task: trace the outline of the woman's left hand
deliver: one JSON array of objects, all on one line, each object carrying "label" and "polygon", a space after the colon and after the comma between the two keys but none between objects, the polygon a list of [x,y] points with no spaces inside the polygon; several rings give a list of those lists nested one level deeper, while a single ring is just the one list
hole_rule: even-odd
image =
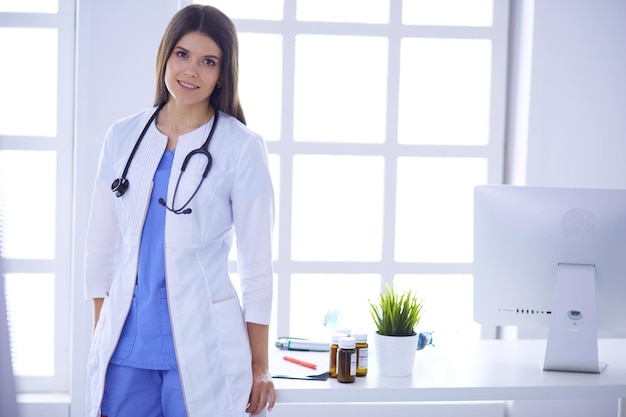
[{"label": "woman's left hand", "polygon": [[274,406],[276,398],[276,395],[271,375],[268,369],[263,367],[253,365],[252,369],[253,373],[253,383],[246,412],[255,415],[260,413],[267,404],[267,411],[271,411]]}]

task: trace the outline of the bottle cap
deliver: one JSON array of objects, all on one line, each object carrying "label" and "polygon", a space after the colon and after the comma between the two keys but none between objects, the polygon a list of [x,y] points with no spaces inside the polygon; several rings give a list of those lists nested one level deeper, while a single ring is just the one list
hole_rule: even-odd
[{"label": "bottle cap", "polygon": [[331,344],[335,344],[339,342],[338,341],[340,337],[344,337],[346,335],[339,333],[335,333],[331,335]]},{"label": "bottle cap", "polygon": [[356,333],[356,332],[352,334],[352,338],[353,336],[358,344],[360,342],[362,343],[367,342],[367,333]]},{"label": "bottle cap", "polygon": [[340,337],[338,343],[339,341],[339,348],[344,349],[351,349],[355,348],[355,342],[356,342],[354,337]]}]

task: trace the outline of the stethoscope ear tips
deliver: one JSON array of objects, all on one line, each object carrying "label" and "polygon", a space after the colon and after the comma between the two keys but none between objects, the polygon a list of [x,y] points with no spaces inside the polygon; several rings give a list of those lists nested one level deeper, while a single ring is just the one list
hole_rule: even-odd
[{"label": "stethoscope ear tips", "polygon": [[128,180],[125,178],[119,178],[114,180],[111,186],[111,190],[115,193],[117,197],[120,197],[127,191],[129,184]]}]

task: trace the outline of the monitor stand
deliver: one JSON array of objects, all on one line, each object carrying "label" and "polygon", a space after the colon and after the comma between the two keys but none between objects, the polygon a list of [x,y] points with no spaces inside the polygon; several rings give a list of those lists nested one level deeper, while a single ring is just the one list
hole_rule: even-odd
[{"label": "monitor stand", "polygon": [[584,264],[559,264],[557,270],[555,288],[543,369],[545,371],[559,371],[601,373],[608,364],[598,362],[598,343],[595,276],[595,266]]}]

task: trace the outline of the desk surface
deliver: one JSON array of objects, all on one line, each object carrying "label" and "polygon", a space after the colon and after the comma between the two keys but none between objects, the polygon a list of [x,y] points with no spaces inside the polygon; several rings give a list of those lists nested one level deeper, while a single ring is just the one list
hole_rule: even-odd
[{"label": "desk surface", "polygon": [[[526,340],[510,341],[486,340],[470,343],[466,346],[453,349],[429,346],[417,352],[413,375],[409,377],[384,377],[377,374],[375,353],[370,354],[368,376],[357,378],[355,383],[343,384],[334,379],[318,381],[274,379],[278,403],[387,402],[516,400],[626,398],[626,339],[604,339],[599,341],[599,358],[609,366],[600,374],[542,371],[541,366],[545,350],[545,340]],[[305,352],[283,351],[273,348],[269,351],[272,374],[303,375],[328,371],[328,352]],[[281,358],[286,355],[315,363],[319,368],[315,371],[287,362]]]}]

